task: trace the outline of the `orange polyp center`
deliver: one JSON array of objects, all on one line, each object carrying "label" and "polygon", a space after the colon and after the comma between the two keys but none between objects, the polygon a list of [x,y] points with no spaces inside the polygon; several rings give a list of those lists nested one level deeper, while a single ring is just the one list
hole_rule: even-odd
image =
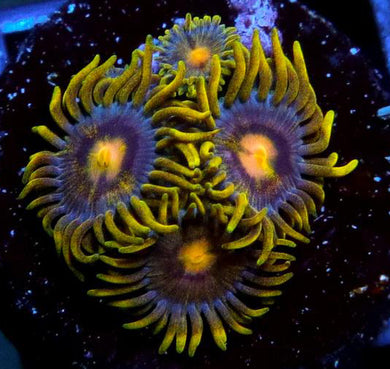
[{"label": "orange polyp center", "polygon": [[104,140],[96,142],[90,152],[88,160],[89,173],[91,178],[94,182],[104,176],[108,180],[114,179],[120,172],[123,160],[126,150],[126,144],[120,139],[104,139]]},{"label": "orange polyp center", "polygon": [[209,49],[205,47],[196,47],[189,52],[187,57],[187,61],[192,67],[197,68],[201,68],[205,67],[208,61],[210,60],[211,54]]},{"label": "orange polyp center", "polygon": [[250,177],[257,179],[263,179],[275,176],[275,171],[273,164],[277,156],[277,151],[272,141],[268,137],[258,134],[248,134],[242,138],[239,144],[240,149],[238,156],[241,164]]},{"label": "orange polyp center", "polygon": [[216,257],[210,250],[210,243],[204,238],[199,239],[183,245],[179,253],[178,257],[182,264],[186,273],[191,274],[196,274],[201,273],[208,270],[214,263]]}]

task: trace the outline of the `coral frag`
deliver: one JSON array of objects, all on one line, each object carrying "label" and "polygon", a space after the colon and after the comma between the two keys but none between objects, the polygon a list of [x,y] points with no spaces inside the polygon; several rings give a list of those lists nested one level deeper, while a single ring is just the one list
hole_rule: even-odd
[{"label": "coral frag", "polygon": [[[57,152],[43,151],[33,155],[25,171],[22,198],[33,192],[38,195],[27,208],[39,207],[44,229],[53,236],[57,249],[75,275],[84,280],[83,270],[89,263],[98,280],[88,280],[89,294],[114,307],[124,309],[132,318],[123,328],[138,329],[154,324],[156,334],[166,328],[159,352],[164,353],[176,338],[176,352],[182,352],[187,344],[189,356],[193,356],[202,338],[203,326],[207,322],[217,347],[226,350],[226,325],[241,334],[249,334],[251,318],[264,315],[281,291],[278,287],[291,278],[290,264],[295,260],[291,250],[296,246],[292,240],[309,243],[310,220],[324,200],[323,177],[342,177],[357,167],[356,159],[341,167],[335,167],[338,157],[335,152],[324,158],[315,156],[327,150],[335,112],[322,113],[310,82],[299,42],[294,42],[292,62],[284,55],[276,29],[272,31],[273,54],[267,58],[261,45],[258,31],[254,30],[250,51],[243,45],[234,29],[220,24],[220,17],[193,18],[188,13],[184,25],[176,25],[156,42],[148,35],[144,51],[136,49],[128,66],[123,69],[114,67],[115,56],[100,65],[98,57],[73,77],[63,95],[56,86],[49,110],[59,128],[67,134],[63,137],[44,125],[33,129],[56,148]],[[155,51],[159,69],[158,74],[153,74],[152,65]]]}]

